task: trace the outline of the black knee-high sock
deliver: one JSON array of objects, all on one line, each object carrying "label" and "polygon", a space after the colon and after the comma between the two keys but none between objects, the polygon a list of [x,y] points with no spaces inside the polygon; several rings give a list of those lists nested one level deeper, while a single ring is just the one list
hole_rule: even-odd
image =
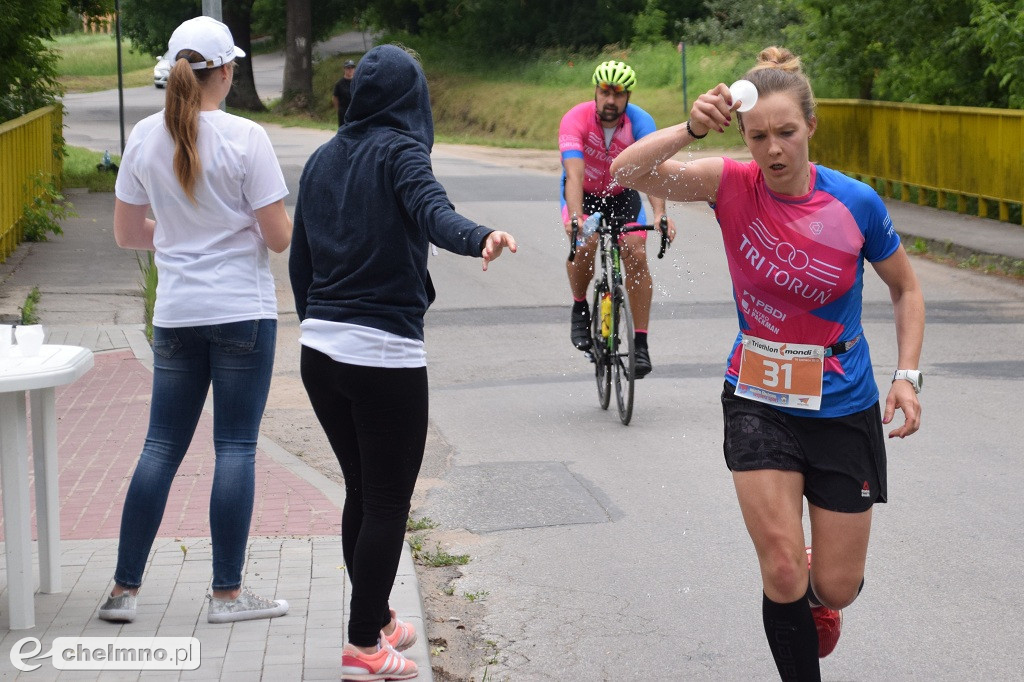
[{"label": "black knee-high sock", "polygon": [[785,682],[821,682],[818,654],[818,640],[816,628],[807,599],[803,597],[794,602],[783,604],[774,602],[764,595],[762,608],[764,627],[770,648],[781,678]]}]

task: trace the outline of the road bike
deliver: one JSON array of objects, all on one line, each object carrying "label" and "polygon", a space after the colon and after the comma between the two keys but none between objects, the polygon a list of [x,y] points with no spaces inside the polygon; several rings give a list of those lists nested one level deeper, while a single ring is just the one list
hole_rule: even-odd
[{"label": "road bike", "polygon": [[[591,319],[591,348],[587,353],[594,365],[599,402],[603,410],[610,405],[612,379],[614,374],[615,393],[620,420],[625,426],[630,423],[633,407],[635,372],[634,324],[626,287],[624,283],[619,239],[627,233],[660,230],[661,242],[658,258],[663,258],[669,243],[667,217],[663,216],[658,225],[627,225],[625,220],[610,218],[601,215],[594,233],[599,235],[598,253],[600,258],[600,267],[596,268]],[[579,221],[575,217],[572,221],[571,251],[567,260],[574,261],[580,229]]]}]

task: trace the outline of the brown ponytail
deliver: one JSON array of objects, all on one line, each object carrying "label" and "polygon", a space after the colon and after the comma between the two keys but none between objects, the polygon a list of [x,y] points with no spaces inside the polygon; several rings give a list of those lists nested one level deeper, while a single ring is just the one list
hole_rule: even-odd
[{"label": "brown ponytail", "polygon": [[168,77],[165,105],[165,124],[175,144],[173,164],[175,174],[184,192],[192,203],[196,205],[195,186],[202,171],[197,145],[199,112],[201,103],[201,86],[215,69],[192,70],[190,63],[206,61],[202,55],[192,50],[180,50]]}]

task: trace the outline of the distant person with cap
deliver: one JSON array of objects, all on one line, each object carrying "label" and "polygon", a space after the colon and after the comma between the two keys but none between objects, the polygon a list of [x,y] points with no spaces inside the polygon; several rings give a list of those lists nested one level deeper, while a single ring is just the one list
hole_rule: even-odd
[{"label": "distant person with cap", "polygon": [[352,98],[351,95],[351,85],[355,70],[356,65],[353,60],[347,60],[344,64],[343,76],[334,86],[332,101],[333,105],[337,112],[338,126],[340,127],[344,122],[345,115]]},{"label": "distant person with cap", "polygon": [[287,601],[260,598],[241,586],[255,492],[255,450],[272,374],[277,331],[277,299],[267,251],[283,252],[291,242],[292,224],[282,201],[289,191],[270,141],[262,126],[218,108],[232,87],[235,59],[246,55],[235,45],[227,25],[202,15],[181,24],[170,37],[168,56],[173,65],[167,83],[165,109],[138,122],[127,141],[115,187],[114,238],[121,248],[154,251],[159,275],[153,319],[153,381],[148,432],[123,505],[114,587],[97,614],[103,621],[130,622],[136,617],[137,595],[178,467],[190,445],[212,384],[213,388],[213,436],[215,456],[209,514],[212,549],[212,589],[207,621],[221,623],[279,616],[289,611]]}]

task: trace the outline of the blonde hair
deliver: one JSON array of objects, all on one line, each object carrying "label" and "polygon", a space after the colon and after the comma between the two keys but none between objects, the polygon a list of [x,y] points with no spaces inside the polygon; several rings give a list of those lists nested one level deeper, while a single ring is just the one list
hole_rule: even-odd
[{"label": "blonde hair", "polygon": [[202,87],[217,69],[212,68],[193,70],[190,64],[206,61],[204,56],[193,50],[185,49],[175,55],[175,61],[168,77],[165,105],[165,124],[175,144],[173,163],[174,172],[185,194],[192,203],[196,205],[195,187],[202,170],[197,143]]},{"label": "blonde hair", "polygon": [[[815,113],[816,103],[809,80],[802,70],[801,59],[784,47],[771,46],[764,49],[759,53],[756,64],[743,77],[755,85],[760,96],[781,92],[789,93],[798,103],[806,121],[810,123]],[[740,124],[742,129],[742,114],[739,114]]]}]

